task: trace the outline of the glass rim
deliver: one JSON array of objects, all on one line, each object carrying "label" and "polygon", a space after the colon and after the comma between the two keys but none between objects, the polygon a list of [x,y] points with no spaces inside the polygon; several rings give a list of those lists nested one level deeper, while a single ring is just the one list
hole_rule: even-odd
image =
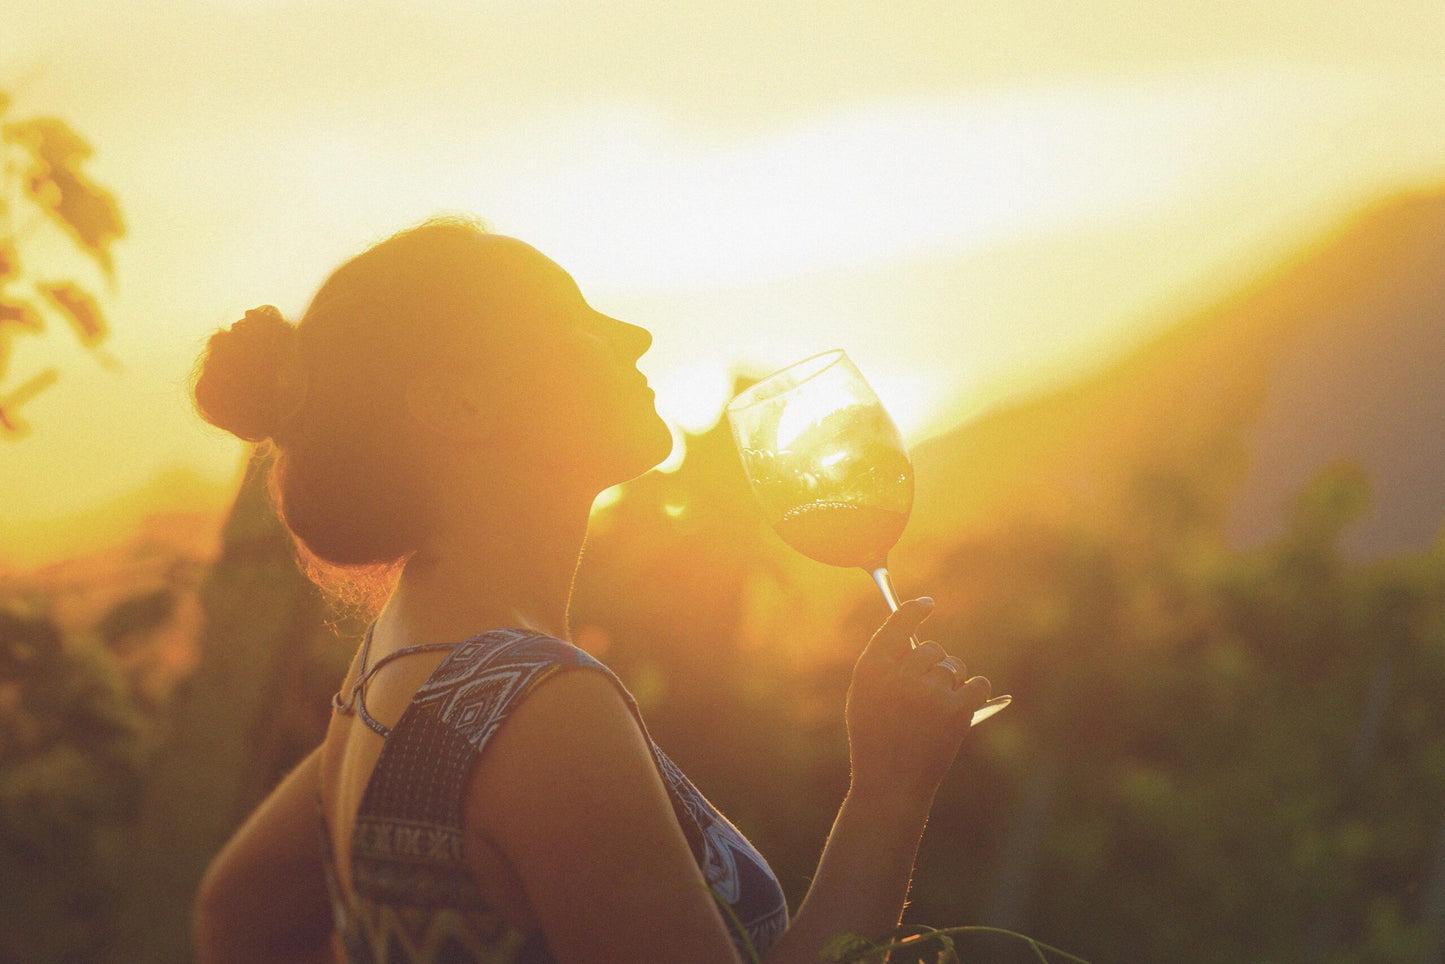
[{"label": "glass rim", "polygon": [[[819,352],[772,372],[738,394],[727,403],[724,410],[728,415],[759,404],[779,398],[793,391],[822,374],[847,357],[845,349],[837,348]],[[813,364],[817,367],[782,390],[768,391],[769,384],[782,377]],[[817,364],[826,358],[826,363]]]}]

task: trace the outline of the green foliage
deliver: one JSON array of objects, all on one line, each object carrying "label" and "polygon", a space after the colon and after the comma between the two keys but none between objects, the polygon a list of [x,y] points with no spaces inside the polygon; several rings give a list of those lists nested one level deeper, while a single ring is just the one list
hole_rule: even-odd
[{"label": "green foliage", "polygon": [[[1102,960],[1293,961],[1370,959],[1388,945],[1384,959],[1412,959],[1439,913],[1441,816],[1445,811],[1445,737],[1438,695],[1445,690],[1445,563],[1440,552],[1368,567],[1350,565],[1337,550],[1340,534],[1368,501],[1360,473],[1344,465],[1326,471],[1300,494],[1286,536],[1257,553],[1236,553],[1208,523],[1141,552],[1103,527],[1020,528],[964,547],[937,575],[940,599],[968,587],[988,602],[954,615],[947,637],[989,641],[988,671],[1024,696],[984,734],[972,777],[944,788],[934,822],[1001,843],[970,855],[992,871],[968,882],[950,881],[950,868],[926,861],[917,878],[917,915],[946,920],[967,908]],[[990,822],[997,787],[1006,787],[1010,820]]]},{"label": "green foliage", "polygon": [[124,599],[115,605],[100,622],[96,628],[97,633],[107,646],[114,647],[130,634],[154,629],[162,625],[173,613],[176,603],[175,592],[169,588],[162,588]]},{"label": "green foliage", "polygon": [[110,940],[126,834],[137,809],[150,742],[148,726],[109,653],[94,643],[67,639],[44,617],[0,610],[0,856],[0,960],[51,962],[93,960]]},{"label": "green foliage", "polygon": [[[1326,471],[1301,492],[1284,536],[1257,551],[1241,552],[1224,539],[1218,508],[1190,472],[1151,470],[1121,504],[1085,518],[1020,518],[962,540],[908,579],[940,600],[928,632],[1018,697],[1013,707],[975,731],[938,795],[921,849],[904,931],[873,939],[840,935],[829,952],[853,961],[899,941],[891,960],[1032,962],[1069,952],[1094,961],[1397,961],[1438,957],[1445,904],[1445,542],[1431,552],[1363,567],[1340,554],[1341,537],[1369,500],[1361,474],[1345,464]],[[636,482],[588,542],[573,624],[636,692],[654,737],[767,856],[795,907],[803,897],[849,776],[842,706],[856,647],[881,617],[881,603],[856,573],[856,610],[834,645],[811,647],[810,600],[844,608],[847,588],[796,581],[788,551],[761,526],[724,429],[694,438],[682,469]],[[319,635],[325,613],[302,584],[253,474],[206,592],[213,646],[172,712],[170,762],[148,773],[151,813],[130,887],[135,932],[165,931],[162,949],[140,953],[122,939],[115,960],[185,960],[184,909],[203,863],[261,794],[321,735],[327,696],[344,668]],[[23,806],[8,811],[16,840],[45,840],[52,881],[102,880],[109,831],[125,821],[95,773],[134,773],[95,759],[133,759],[124,727],[82,724],[54,709],[31,716],[72,721],[51,731],[103,735],[50,741],[56,753],[15,787],[50,786],[59,824],[36,826]],[[0,896],[53,941],[88,947],[105,918],[76,911],[58,889]],[[165,598],[133,598],[106,624],[112,632],[159,618]],[[94,883],[87,899],[103,903],[113,891]]]},{"label": "green foliage", "polygon": [[839,964],[883,964],[905,964],[909,962],[927,962],[931,964],[962,964],[966,961],[996,960],[997,942],[990,942],[989,955],[970,956],[968,947],[960,948],[960,938],[1004,938],[1026,948],[1033,958],[1042,964],[1058,959],[1083,964],[1089,963],[1072,954],[1010,930],[984,926],[959,926],[940,929],[921,925],[902,926],[888,935],[872,940],[853,934],[840,934],[826,944],[821,953],[822,960]]},{"label": "green foliage", "polygon": [[[202,657],[197,670],[177,690],[164,715],[166,737],[147,770],[144,800],[131,832],[125,868],[129,880],[117,914],[117,934],[102,961],[184,962],[190,959],[189,920],[193,896],[208,863],[241,822],[296,763],[319,743],[330,720],[330,699],[345,673],[350,653],[327,625],[327,610],[315,588],[298,571],[292,545],[265,494],[271,453],[256,451],[223,533],[223,548],[200,589],[206,625],[198,644]],[[160,594],[133,597],[114,608],[98,631],[135,632],[161,618],[171,602]],[[354,641],[363,627],[342,619],[336,628]]]},{"label": "green foliage", "polygon": [[[1445,831],[1445,549],[1369,566],[1350,563],[1339,551],[1341,536],[1369,503],[1368,486],[1356,467],[1327,469],[1298,495],[1285,535],[1258,551],[1240,552],[1225,539],[1218,507],[1193,474],[1152,469],[1119,505],[1085,519],[1018,520],[956,543],[934,570],[909,577],[941,601],[928,632],[1018,697],[1013,707],[977,730],[937,799],[914,879],[909,921],[978,922],[1023,932],[1093,960],[1288,961],[1411,960],[1438,946],[1445,883],[1440,842]],[[795,642],[782,634],[761,649],[740,649],[748,585],[778,576],[766,533],[749,527],[747,493],[699,500],[685,466],[664,482],[635,487],[618,507],[624,518],[593,543],[580,589],[580,617],[614,629],[607,657],[629,681],[646,675],[659,698],[645,710],[654,736],[768,856],[796,907],[847,781],[846,745],[839,718],[854,650],[842,649],[797,666],[781,658]],[[980,961],[1037,960],[1029,947],[988,946]],[[859,585],[857,637],[879,617],[877,601]],[[688,504],[690,512],[668,523],[663,504]],[[678,602],[676,572],[693,589]]]},{"label": "green foliage", "polygon": [[[106,338],[109,330],[94,296],[73,279],[41,278],[47,268],[31,265],[35,231],[45,224],[60,232],[77,251],[92,261],[106,279],[113,279],[112,244],[125,233],[117,201],[109,191],[92,181],[83,168],[93,152],[89,144],[63,121],[52,116],[12,121],[5,119],[11,101],[0,92],[0,436],[19,437],[29,430],[19,413],[20,407],[56,381],[59,374],[51,367],[34,374],[12,387],[5,387],[14,337],[43,334],[48,317],[57,316],[69,324],[83,346],[94,351]],[[21,244],[25,243],[26,256],[22,263]]]}]

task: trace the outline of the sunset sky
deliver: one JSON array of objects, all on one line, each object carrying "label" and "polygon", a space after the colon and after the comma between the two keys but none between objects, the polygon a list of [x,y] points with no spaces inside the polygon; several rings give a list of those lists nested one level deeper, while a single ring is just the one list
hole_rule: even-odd
[{"label": "sunset sky", "polygon": [[[140,0],[126,2],[0,0],[0,88],[15,97],[9,119],[58,114],[95,145],[91,174],[118,195],[130,233],[117,247],[108,367],[57,326],[42,339],[17,340],[5,387],[53,363],[63,378],[24,410],[33,435],[0,445],[0,529],[72,512],[141,486],[168,466],[185,465],[216,481],[233,477],[241,448],[196,421],[186,402],[187,373],[207,333],[265,302],[297,317],[328,270],[369,243],[436,212],[467,211],[537,246],[571,271],[598,309],[651,328],[656,343],[641,363],[669,420],[696,429],[717,415],[734,364],[767,370],[827,348],[846,347],[914,440],[1002,399],[1095,364],[1250,277],[1361,206],[1399,189],[1445,185],[1445,5],[1436,0],[1186,3],[1169,0],[925,3],[511,0],[376,2],[369,0]],[[54,259],[52,273],[85,276],[85,264]]]}]

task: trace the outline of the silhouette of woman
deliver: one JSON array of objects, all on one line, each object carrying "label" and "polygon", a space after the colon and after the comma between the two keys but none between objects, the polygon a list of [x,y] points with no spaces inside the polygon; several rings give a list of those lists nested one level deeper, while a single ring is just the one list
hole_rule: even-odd
[{"label": "silhouette of woman", "polygon": [[567,642],[569,596],[592,502],[601,490],[644,472],[668,455],[671,437],[635,364],[651,343],[649,332],[592,310],[569,275],[531,247],[460,220],[439,220],[397,234],[338,268],[294,327],[268,307],[213,335],[200,364],[194,395],[202,417],[244,439],[275,444],[272,496],[303,551],[334,566],[400,565],[400,572],[341,685],[325,740],[267,798],[212,862],[196,897],[193,938],[201,961],[739,961],[752,949],[767,962],[816,961],[823,943],[841,931],[878,935],[897,925],[931,798],[990,688],[932,642],[912,650],[908,638],[932,607],[927,599],[909,601],[874,634],[856,664],[846,705],[853,777],[806,898],[792,919],[768,864],[652,743],[630,695],[606,668]]}]

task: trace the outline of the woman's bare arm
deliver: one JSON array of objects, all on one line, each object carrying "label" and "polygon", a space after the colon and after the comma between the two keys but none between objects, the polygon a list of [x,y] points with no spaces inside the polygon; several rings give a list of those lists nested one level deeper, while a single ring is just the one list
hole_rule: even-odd
[{"label": "woman's bare arm", "polygon": [[856,664],[848,697],[847,717],[852,763],[852,785],[836,819],[808,894],[785,934],[765,960],[770,964],[817,961],[822,947],[837,934],[854,933],[873,939],[894,929],[901,919],[919,841],[939,782],[947,772],[971,724],[972,713],[989,698],[989,682],[979,676],[956,688],[950,671],[937,665],[944,652],[933,642],[913,650],[908,638],[932,609],[931,599],[905,602],[876,633]]},{"label": "woman's bare arm", "polygon": [[291,772],[263,802],[212,861],[199,888],[194,908],[193,933],[197,960],[202,964],[264,961],[281,963],[332,962],[332,918],[322,861],[317,813],[319,747]]},{"label": "woman's bare arm", "polygon": [[894,806],[884,801],[859,800],[850,794],[839,811],[806,898],[784,934],[764,959],[767,964],[817,963],[823,947],[838,934],[849,933],[875,938],[896,928],[901,917],[926,813]]},{"label": "woman's bare arm", "polygon": [[573,670],[555,674],[541,683],[511,713],[468,778],[465,833],[500,849],[513,865],[554,957],[560,962],[688,961],[692,964],[737,964],[725,925],[687,843],[642,732],[614,684],[597,671]]}]

